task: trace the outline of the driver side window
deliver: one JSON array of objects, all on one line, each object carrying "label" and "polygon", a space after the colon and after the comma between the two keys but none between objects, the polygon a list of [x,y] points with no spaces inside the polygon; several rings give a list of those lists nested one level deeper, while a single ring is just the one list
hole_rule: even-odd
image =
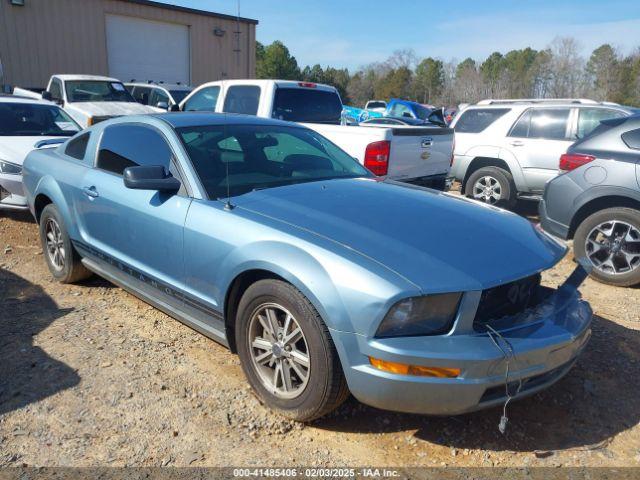
[{"label": "driver side window", "polygon": [[197,92],[190,98],[186,102],[183,109],[185,111],[215,111],[216,105],[220,91],[220,86],[212,86],[210,87],[205,87]]},{"label": "driver side window", "polygon": [[100,143],[96,165],[98,168],[121,176],[125,168],[133,166],[150,165],[162,165],[166,171],[173,173],[171,166],[171,160],[173,156],[172,150],[161,133],[152,127],[128,124],[117,124],[105,128]]}]

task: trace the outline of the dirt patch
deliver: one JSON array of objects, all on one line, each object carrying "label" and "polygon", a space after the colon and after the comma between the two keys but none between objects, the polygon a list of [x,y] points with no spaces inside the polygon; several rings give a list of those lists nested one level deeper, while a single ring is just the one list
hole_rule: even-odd
[{"label": "dirt patch", "polygon": [[[610,287],[588,280],[581,290],[594,309],[593,337],[586,351],[570,374],[549,390],[511,406],[507,435],[498,433],[499,408],[458,417],[438,418],[390,413],[364,406],[352,399],[328,417],[307,426],[285,420],[261,406],[250,391],[235,355],[98,277],[78,286],[53,283],[44,263],[35,224],[25,215],[0,215],[0,466],[25,464],[38,466],[159,465],[226,466],[230,465],[315,466],[365,465],[552,466],[640,466],[640,290]],[[543,276],[547,284],[560,284],[574,267],[570,256]]]}]

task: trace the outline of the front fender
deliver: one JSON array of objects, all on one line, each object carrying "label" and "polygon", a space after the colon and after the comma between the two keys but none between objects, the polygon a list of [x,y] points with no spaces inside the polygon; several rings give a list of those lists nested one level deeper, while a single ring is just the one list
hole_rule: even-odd
[{"label": "front fender", "polygon": [[227,256],[222,265],[221,271],[226,272],[220,283],[225,286],[220,298],[226,298],[229,289],[235,279],[243,273],[252,270],[265,270],[281,277],[301,291],[314,306],[320,315],[332,323],[341,324],[345,322],[344,314],[345,306],[328,273],[320,262],[306,252],[294,246],[272,241],[261,241],[235,249],[232,254]]},{"label": "front fender", "polygon": [[392,305],[400,298],[407,295],[406,286],[400,286],[376,271],[380,266],[369,268],[339,255],[311,245],[304,247],[294,244],[276,241],[259,241],[236,248],[223,261],[220,271],[226,273],[222,276],[220,284],[224,286],[219,298],[224,299],[234,280],[241,274],[250,270],[265,270],[280,276],[299,290],[314,306],[329,328],[341,331],[369,334],[373,323],[377,324]]}]

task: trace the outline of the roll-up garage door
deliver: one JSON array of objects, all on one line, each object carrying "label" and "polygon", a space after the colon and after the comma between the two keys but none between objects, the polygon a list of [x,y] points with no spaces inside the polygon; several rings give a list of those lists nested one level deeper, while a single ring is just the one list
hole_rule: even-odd
[{"label": "roll-up garage door", "polygon": [[163,81],[167,83],[181,82],[186,84],[190,83],[190,55],[189,26],[148,20],[133,17],[114,15],[106,15],[106,31],[109,75],[119,79],[125,82],[134,79],[138,81]]}]

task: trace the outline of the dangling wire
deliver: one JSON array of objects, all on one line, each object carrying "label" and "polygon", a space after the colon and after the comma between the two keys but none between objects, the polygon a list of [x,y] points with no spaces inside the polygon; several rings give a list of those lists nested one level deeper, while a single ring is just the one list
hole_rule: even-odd
[{"label": "dangling wire", "polygon": [[[503,406],[503,413],[500,420],[498,428],[501,433],[505,434],[508,421],[507,412],[507,407],[512,398],[516,396],[520,393],[522,386],[522,378],[519,378],[518,388],[516,390],[515,394],[512,395],[509,388],[509,383],[508,379],[510,370],[510,358],[513,359],[514,363],[516,362],[515,352],[510,342],[504,338],[501,334],[488,324],[484,326],[489,330],[487,333],[492,342],[501,353],[506,362],[505,375],[505,389],[507,398]],[[499,343],[493,335],[502,340],[509,350],[509,354],[501,347]]]}]

